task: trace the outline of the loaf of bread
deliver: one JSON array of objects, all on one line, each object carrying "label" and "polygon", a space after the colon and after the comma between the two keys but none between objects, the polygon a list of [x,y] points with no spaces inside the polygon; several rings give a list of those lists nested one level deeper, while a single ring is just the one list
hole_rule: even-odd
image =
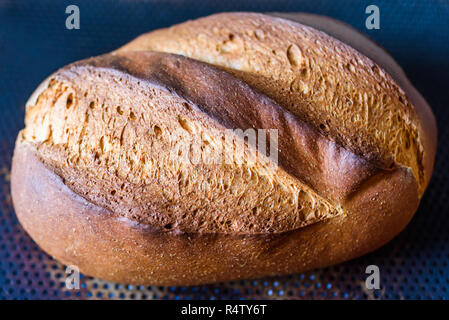
[{"label": "loaf of bread", "polygon": [[[303,14],[222,13],[142,35],[114,52],[74,63],[62,68],[43,82],[27,102],[25,127],[18,135],[13,161],[11,186],[15,209],[22,226],[44,250],[64,264],[75,265],[86,274],[117,282],[160,285],[188,285],[300,272],[345,261],[374,250],[389,241],[405,227],[415,212],[431,177],[436,147],[436,123],[429,106],[410,83],[394,60],[377,45],[347,25],[326,17]],[[258,132],[256,145],[249,137],[238,132]],[[238,142],[245,147],[241,157],[235,155]],[[263,145],[258,134],[267,133],[269,144]],[[270,157],[261,152],[268,147]]]}]

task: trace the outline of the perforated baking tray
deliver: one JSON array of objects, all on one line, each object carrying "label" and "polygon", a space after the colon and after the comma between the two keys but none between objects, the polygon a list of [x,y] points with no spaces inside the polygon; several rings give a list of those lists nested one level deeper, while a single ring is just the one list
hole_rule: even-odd
[{"label": "perforated baking tray", "polygon": [[[397,2],[375,1],[381,11],[381,30],[365,30],[365,2],[343,1],[268,1],[203,1],[193,5],[187,1],[60,1],[46,0],[29,2],[1,0],[0,8],[0,299],[266,299],[446,299],[449,295],[449,198],[448,171],[449,151],[448,142],[449,100],[446,87],[449,82],[449,5],[442,1],[417,1]],[[388,245],[373,253],[343,264],[302,274],[193,287],[145,287],[111,283],[81,275],[80,290],[70,290],[65,287],[66,269],[39,249],[19,225],[12,206],[10,192],[10,168],[15,136],[23,126],[24,104],[36,86],[49,74],[67,63],[113,50],[141,33],[219,11],[303,11],[329,15],[347,22],[371,36],[390,51],[434,109],[439,125],[439,146],[434,176],[417,213],[407,229]],[[66,30],[65,25],[65,8],[70,4],[78,4],[81,14],[81,30]],[[377,265],[380,270],[380,290],[368,290],[365,286],[367,265]]]}]

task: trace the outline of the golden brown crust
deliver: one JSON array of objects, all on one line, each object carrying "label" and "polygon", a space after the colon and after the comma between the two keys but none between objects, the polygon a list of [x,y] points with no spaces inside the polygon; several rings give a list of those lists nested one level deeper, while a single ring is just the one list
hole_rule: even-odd
[{"label": "golden brown crust", "polygon": [[72,192],[57,175],[43,165],[29,145],[18,143],[15,150],[12,171],[12,194],[17,216],[25,229],[41,247],[57,259],[68,265],[77,265],[85,274],[109,280],[126,283],[161,285],[188,285],[300,272],[337,263],[360,256],[381,246],[401,231],[410,220],[418,205],[417,188],[412,175],[408,169],[398,169],[368,182],[361,193],[354,196],[348,204],[348,215],[328,220],[294,231],[278,234],[240,235],[234,234],[193,234],[170,232],[153,232],[127,220],[111,218],[111,213],[104,209],[93,205]]},{"label": "golden brown crust", "polygon": [[[418,182],[419,194],[422,195],[431,174],[433,163],[432,141],[422,134],[424,130],[416,111],[409,101],[404,92],[381,67],[354,49],[320,31],[288,20],[252,13],[221,13],[145,34],[122,47],[116,52],[143,50],[150,50],[180,54],[221,67],[259,90],[302,119],[309,123],[342,146],[387,168],[394,163],[411,168]],[[429,137],[433,137],[436,129],[425,126]]]},{"label": "golden brown crust", "polygon": [[[62,69],[40,86],[27,103],[26,129],[18,136],[13,162],[11,187],[15,209],[21,223],[42,248],[64,263],[77,265],[86,274],[120,282],[169,285],[207,283],[304,271],[348,260],[373,250],[387,242],[403,229],[415,212],[432,170],[436,141],[433,115],[415,89],[404,89],[414,108],[394,81],[370,60],[348,47],[320,32],[294,23],[261,15],[241,13],[217,15],[143,36],[115,53],[79,62]],[[161,179],[161,167],[167,172],[164,148],[144,149],[163,136],[156,120],[168,131],[180,126],[192,135],[191,125],[206,130],[232,128],[279,129],[279,166],[272,171],[243,165],[243,171],[255,172],[258,181],[235,182],[236,188],[252,198],[243,203],[228,192],[229,182],[220,182],[214,191],[193,186],[182,195],[178,170]],[[208,181],[208,173],[234,172],[237,168],[189,166],[187,172],[194,175],[193,183]],[[324,71],[351,92],[332,87],[333,100],[319,94],[328,84],[319,82]],[[209,198],[201,219],[189,216],[193,208],[183,204],[202,203]],[[348,113],[363,118],[364,109],[375,124],[347,122]],[[341,113],[341,101],[347,95],[362,103]],[[314,215],[298,222],[297,206],[303,206]],[[201,61],[170,54],[149,52],[142,49],[176,52]],[[388,118],[383,118],[375,95],[380,95]],[[328,60],[331,51],[338,56],[337,71]],[[250,210],[272,196],[278,208],[263,202],[259,210]],[[291,83],[297,89],[307,89],[312,94],[288,92]],[[398,149],[392,152],[384,139],[399,142]],[[308,78],[298,81],[304,66],[308,68]],[[307,199],[294,198],[297,191],[307,194]],[[266,66],[258,54],[275,62]],[[393,121],[391,130],[378,120]],[[226,207],[215,198],[231,200]],[[229,228],[216,225],[230,220]],[[200,61],[223,67],[225,72]],[[148,163],[145,154],[157,156]],[[206,227],[200,227],[200,219],[207,220]],[[399,77],[398,84],[411,85]],[[187,142],[181,133],[177,141]],[[261,179],[263,170],[270,178]],[[268,192],[263,187],[275,184]],[[243,44],[245,54],[238,51]]]}]

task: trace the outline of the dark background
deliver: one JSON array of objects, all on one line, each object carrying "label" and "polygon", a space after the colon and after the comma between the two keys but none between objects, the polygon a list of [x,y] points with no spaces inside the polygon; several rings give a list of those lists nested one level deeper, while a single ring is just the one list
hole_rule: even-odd
[{"label": "dark background", "polygon": [[[203,298],[208,299],[231,298],[322,298],[445,299],[449,297],[449,219],[448,186],[449,171],[446,164],[449,156],[447,123],[449,119],[449,1],[424,1],[352,1],[348,0],[308,1],[241,1],[236,0],[218,1],[84,1],[78,0],[62,1],[50,0],[34,1],[0,0],[0,253],[0,298],[44,299],[53,298]],[[370,36],[387,49],[403,68],[412,82],[428,101],[437,117],[439,133],[439,143],[433,179],[412,222],[395,240],[376,252],[341,265],[297,275],[205,286],[186,287],[140,287],[112,284],[88,277],[82,277],[81,290],[67,291],[64,286],[65,268],[42,252],[23,231],[14,215],[9,190],[10,166],[15,137],[23,126],[24,104],[31,93],[45,77],[64,65],[77,60],[111,51],[142,33],[220,11],[301,11],[328,15],[346,22]],[[371,264],[379,265],[381,273],[381,290],[369,291],[364,289],[365,267]],[[365,7],[375,3],[380,9],[380,30],[365,30]],[[81,30],[67,30],[65,9],[70,3],[80,7]]]}]

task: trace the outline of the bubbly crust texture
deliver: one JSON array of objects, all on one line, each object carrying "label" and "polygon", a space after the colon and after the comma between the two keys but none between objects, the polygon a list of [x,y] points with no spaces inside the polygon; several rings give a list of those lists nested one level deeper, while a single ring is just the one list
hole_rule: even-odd
[{"label": "bubbly crust texture", "polygon": [[[322,32],[290,21],[258,14],[230,13],[215,15],[144,35],[115,52],[74,63],[59,70],[42,83],[28,101],[24,128],[18,135],[13,161],[11,188],[14,204],[20,222],[42,248],[64,263],[77,265],[87,274],[119,282],[168,285],[206,283],[303,271],[347,260],[373,250],[387,242],[405,227],[415,212],[431,174],[436,141],[433,115],[417,92],[411,86],[402,90],[382,68],[355,50]],[[276,130],[278,149],[276,161],[262,154],[260,140],[253,144],[235,130]],[[406,96],[422,104],[415,109]],[[243,146],[243,156],[236,155],[237,145]],[[401,73],[398,82],[409,84]]]},{"label": "bubbly crust texture", "polygon": [[[343,213],[338,201],[334,205],[329,199],[341,199],[377,169],[316,133],[306,124],[296,119],[272,101],[254,91],[241,81],[213,67],[179,56],[148,52],[140,52],[116,56],[107,55],[77,63],[58,72],[39,96],[35,104],[28,107],[25,129],[19,139],[35,147],[42,161],[63,177],[69,186],[91,202],[107,208],[116,214],[149,225],[158,230],[168,229],[187,232],[282,232],[298,228]],[[233,145],[226,145],[226,150],[219,150],[227,129],[278,128],[281,148],[287,151],[279,154],[280,167],[253,156],[254,161],[250,161],[251,154],[246,154],[242,163],[232,157]],[[203,159],[193,164],[192,145],[199,141]],[[232,158],[213,162],[211,157],[219,153]],[[308,176],[314,182],[305,184],[296,176],[305,180]],[[293,132],[298,140],[289,138]]]}]

